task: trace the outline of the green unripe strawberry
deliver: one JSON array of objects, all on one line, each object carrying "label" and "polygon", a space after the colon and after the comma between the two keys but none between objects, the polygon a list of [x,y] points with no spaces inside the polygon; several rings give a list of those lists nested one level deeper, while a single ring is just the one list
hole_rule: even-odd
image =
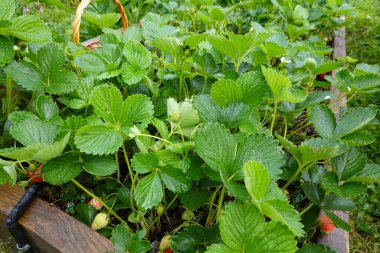
[{"label": "green unripe strawberry", "polygon": [[163,205],[159,204],[157,207],[156,211],[158,215],[158,216],[162,216],[163,215],[165,211],[165,207]]},{"label": "green unripe strawberry", "polygon": [[110,220],[109,216],[105,213],[100,213],[96,215],[91,225],[91,229],[96,230],[98,230],[105,227],[109,224]]},{"label": "green unripe strawberry", "polygon": [[171,248],[172,244],[171,236],[169,235],[165,235],[161,240],[159,248],[161,252],[162,251],[163,251],[169,248]]},{"label": "green unripe strawberry", "polygon": [[190,221],[194,219],[195,215],[194,215],[193,211],[189,210],[185,210],[185,211],[182,215],[182,219],[186,221]]}]

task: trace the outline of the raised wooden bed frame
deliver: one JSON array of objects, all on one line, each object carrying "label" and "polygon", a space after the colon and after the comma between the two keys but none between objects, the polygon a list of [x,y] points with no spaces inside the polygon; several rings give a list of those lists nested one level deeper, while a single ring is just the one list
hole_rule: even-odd
[{"label": "raised wooden bed frame", "polygon": [[[56,207],[37,197],[28,208],[24,215],[20,218],[19,222],[26,231],[34,249],[41,253],[104,253],[113,249],[112,243],[106,238],[91,229],[79,221],[62,211]],[[4,222],[9,212],[13,208],[24,193],[18,186],[1,185],[0,189],[0,237],[3,242],[9,242],[14,249],[16,248],[16,242],[12,239],[5,226]]]}]

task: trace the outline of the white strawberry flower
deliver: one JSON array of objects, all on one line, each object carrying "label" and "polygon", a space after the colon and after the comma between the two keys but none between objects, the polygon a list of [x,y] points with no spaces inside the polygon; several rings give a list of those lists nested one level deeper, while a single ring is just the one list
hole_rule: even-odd
[{"label": "white strawberry flower", "polygon": [[130,131],[132,131],[127,135],[131,138],[134,138],[139,136],[141,133],[141,131],[134,125],[131,129],[130,127]]},{"label": "white strawberry flower", "polygon": [[291,59],[288,59],[284,57],[281,57],[280,59],[281,63],[286,64],[287,64],[291,63]]}]

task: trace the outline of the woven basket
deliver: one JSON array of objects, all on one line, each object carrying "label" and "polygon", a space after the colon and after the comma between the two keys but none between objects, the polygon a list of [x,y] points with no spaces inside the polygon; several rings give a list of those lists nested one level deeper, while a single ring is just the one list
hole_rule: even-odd
[{"label": "woven basket", "polygon": [[[72,37],[73,35],[73,40],[75,44],[78,44],[80,40],[80,27],[82,15],[86,7],[90,4],[91,0],[82,0],[78,6],[72,23],[73,30]],[[121,15],[122,22],[123,28],[120,30],[123,31],[128,28],[128,19],[126,15],[125,11],[122,5],[119,1],[120,0],[113,0],[116,5]],[[93,48],[100,47],[99,41],[99,37],[97,37],[81,43],[83,45],[91,49]]]}]

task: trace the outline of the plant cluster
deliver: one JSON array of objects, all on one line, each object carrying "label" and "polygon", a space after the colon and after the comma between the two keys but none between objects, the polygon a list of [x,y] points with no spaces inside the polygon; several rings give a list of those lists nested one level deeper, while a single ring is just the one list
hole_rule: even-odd
[{"label": "plant cluster", "polygon": [[[333,210],[350,211],[356,207],[351,198],[364,192],[369,184],[380,181],[380,165],[370,162],[360,148],[375,142],[374,136],[366,130],[376,116],[376,109],[369,107],[348,108],[340,117],[337,112],[345,109],[345,103],[336,104],[345,96],[348,102],[358,95],[378,92],[380,72],[376,66],[360,63],[349,57],[332,60],[330,44],[333,30],[346,22],[340,15],[349,15],[354,9],[341,1],[218,1],[210,0],[166,1],[123,1],[130,9],[130,18],[136,23],[122,33],[111,28],[119,21],[121,15],[110,13],[95,13],[109,1],[96,1],[85,15],[87,35],[101,29],[100,47],[90,50],[82,46],[55,40],[49,28],[38,18],[30,15],[15,16],[15,1],[0,2],[0,64],[5,77],[5,94],[2,100],[4,122],[1,155],[0,183],[18,183],[26,186],[29,182],[43,180],[62,190],[59,197],[67,211],[111,239],[115,246],[114,252],[145,252],[151,249],[162,252],[309,252],[333,252],[321,245],[312,244],[319,231],[318,214],[322,209],[328,218],[324,220],[324,232],[331,232],[333,226],[350,231],[352,227],[334,214]],[[330,85],[344,93],[329,91]],[[334,78],[328,74],[339,69]]]}]

